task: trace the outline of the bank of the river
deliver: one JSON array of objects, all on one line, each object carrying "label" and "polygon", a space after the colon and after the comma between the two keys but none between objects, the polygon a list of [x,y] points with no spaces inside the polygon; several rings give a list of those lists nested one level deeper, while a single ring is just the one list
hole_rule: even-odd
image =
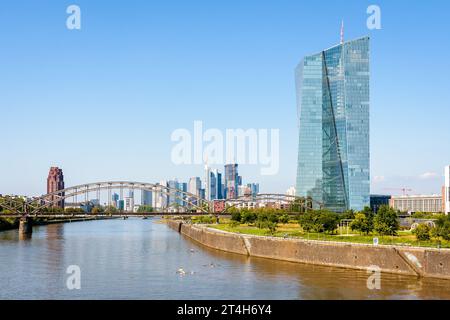
[{"label": "bank of the river", "polygon": [[[115,219],[115,217],[94,217],[82,218],[66,217],[68,218],[46,219],[40,219],[33,221],[33,225],[44,225],[64,223],[76,222],[96,220]],[[0,232],[5,231],[17,229],[19,228],[19,219],[13,218],[0,218]]]},{"label": "bank of the river", "polygon": [[389,245],[380,245],[376,246],[367,244],[349,243],[300,239],[285,239],[277,237],[258,236],[233,233],[204,226],[185,223],[181,221],[168,220],[169,227],[192,239],[209,247],[225,251],[244,255],[295,262],[318,265],[348,268],[366,270],[375,266],[383,272],[433,278],[450,279],[450,249],[441,249],[397,246]]},{"label": "bank of the river", "polygon": [[18,220],[16,219],[6,218],[8,219],[2,218],[0,218],[0,232],[14,229],[17,229],[19,226]]}]

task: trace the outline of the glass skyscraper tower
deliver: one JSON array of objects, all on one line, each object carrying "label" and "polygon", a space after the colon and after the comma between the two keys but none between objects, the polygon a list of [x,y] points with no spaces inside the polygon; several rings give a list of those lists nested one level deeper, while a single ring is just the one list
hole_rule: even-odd
[{"label": "glass skyscraper tower", "polygon": [[296,74],[297,99],[299,122],[299,134],[298,165],[296,187],[297,196],[311,198],[317,203],[323,204],[325,208],[338,212],[342,212],[348,209],[359,210],[370,205],[370,161],[369,138],[369,36],[345,42],[316,54],[305,57],[297,67]]}]

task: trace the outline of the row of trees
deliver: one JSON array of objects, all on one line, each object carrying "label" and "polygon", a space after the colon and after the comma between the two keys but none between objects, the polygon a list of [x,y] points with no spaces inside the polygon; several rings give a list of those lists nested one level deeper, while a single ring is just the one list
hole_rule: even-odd
[{"label": "row of trees", "polygon": [[[367,206],[362,212],[354,212],[350,210],[342,214],[338,214],[327,210],[309,210],[298,215],[297,218],[300,225],[305,232],[313,232],[334,234],[337,230],[340,222],[345,219],[352,220],[350,224],[351,229],[367,235],[373,232],[383,235],[396,235],[399,228],[399,223],[396,211],[387,206],[381,206],[376,216]],[[252,224],[260,228],[268,228],[272,230],[276,227],[278,223],[288,223],[290,218],[285,211],[271,208],[259,208],[257,209],[244,209],[238,210],[236,209],[231,211],[231,218],[235,223]]]}]

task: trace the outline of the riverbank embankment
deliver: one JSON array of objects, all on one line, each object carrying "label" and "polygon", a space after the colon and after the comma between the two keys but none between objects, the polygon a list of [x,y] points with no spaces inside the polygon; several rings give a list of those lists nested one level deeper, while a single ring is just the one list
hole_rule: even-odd
[{"label": "riverbank embankment", "polygon": [[195,225],[176,220],[168,220],[167,223],[170,228],[208,247],[228,252],[255,257],[266,258],[308,264],[366,270],[377,268],[382,272],[432,278],[450,279],[450,249],[441,249],[382,245],[376,245],[309,240],[302,239],[269,237],[240,234],[213,229],[203,225]]}]

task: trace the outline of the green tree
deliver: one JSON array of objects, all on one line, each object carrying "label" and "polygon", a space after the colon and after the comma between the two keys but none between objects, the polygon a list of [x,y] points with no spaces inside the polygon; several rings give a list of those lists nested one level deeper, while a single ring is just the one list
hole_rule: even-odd
[{"label": "green tree", "polygon": [[356,214],[354,218],[354,221],[351,222],[350,227],[351,229],[367,235],[373,231],[374,227],[374,216],[370,208],[366,207],[364,210]]},{"label": "green tree", "polygon": [[329,211],[325,210],[321,210],[319,214],[319,217],[316,224],[317,231],[322,232],[334,233],[336,230],[338,226],[339,220],[339,215],[336,213]]},{"label": "green tree", "polygon": [[386,205],[382,205],[379,209],[377,214],[374,218],[374,228],[377,233],[381,235],[396,235],[399,228],[399,223],[398,219],[397,214],[395,210]]},{"label": "green tree", "polygon": [[310,232],[314,230],[315,228],[317,214],[313,211],[308,211],[299,216],[299,223],[301,226],[304,232]]},{"label": "green tree", "polygon": [[340,217],[341,220],[346,219],[350,220],[351,219],[355,219],[355,213],[351,208],[350,210],[346,210]]},{"label": "green tree", "polygon": [[431,236],[431,230],[428,225],[424,224],[419,224],[416,229],[413,230],[413,234],[415,235],[417,240],[421,241],[425,241],[430,240]]}]

